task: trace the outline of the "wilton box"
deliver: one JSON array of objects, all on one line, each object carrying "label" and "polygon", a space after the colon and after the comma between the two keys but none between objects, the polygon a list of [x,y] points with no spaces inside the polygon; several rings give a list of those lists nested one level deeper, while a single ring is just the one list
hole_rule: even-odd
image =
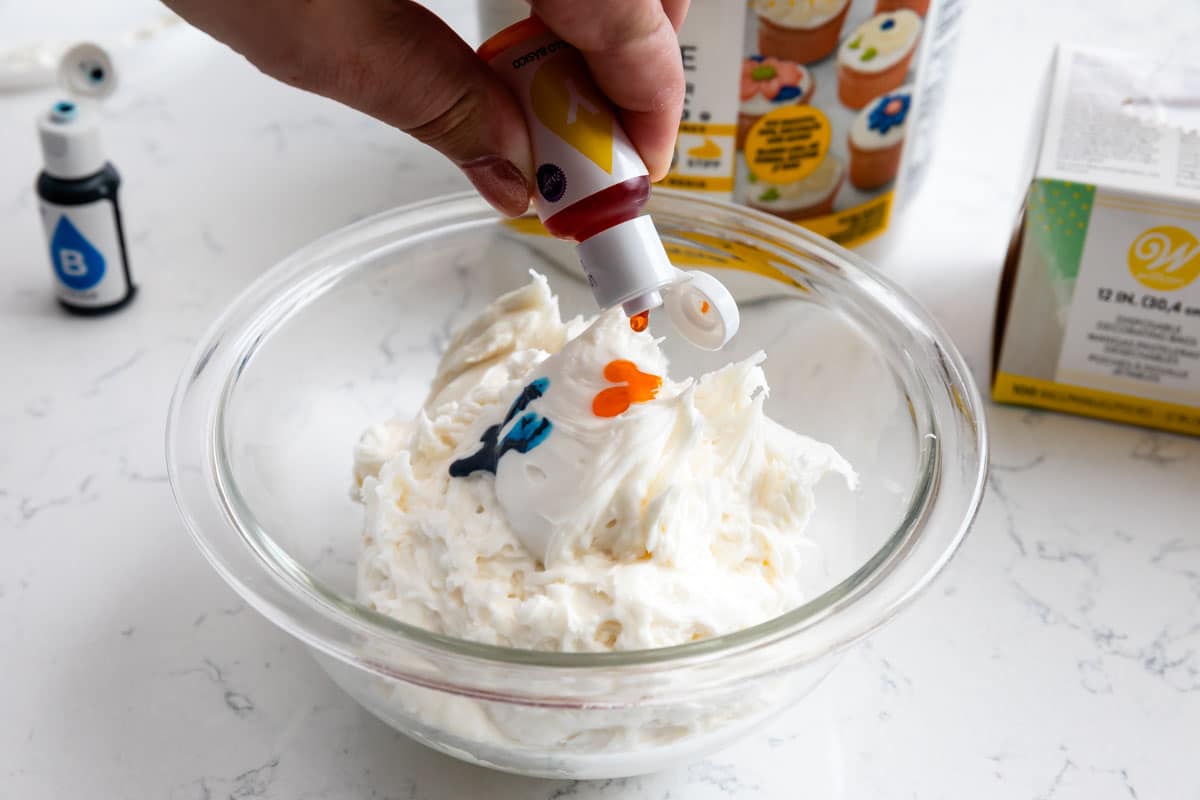
[{"label": "wilton box", "polygon": [[1034,406],[1185,433],[1200,434],[1200,134],[1175,125],[1169,112],[1200,85],[1200,68],[1159,63],[1153,58],[1064,45],[1059,47],[1050,70],[1031,180],[1006,263],[998,308],[992,394],[996,401]]}]

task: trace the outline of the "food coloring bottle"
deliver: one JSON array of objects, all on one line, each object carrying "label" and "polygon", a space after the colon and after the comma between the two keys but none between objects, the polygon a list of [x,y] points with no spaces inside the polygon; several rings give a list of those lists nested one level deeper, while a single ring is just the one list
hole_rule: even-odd
[{"label": "food coloring bottle", "polygon": [[580,52],[552,32],[537,16],[531,16],[498,32],[482,44],[477,52],[510,87],[523,108],[531,136],[535,167],[534,206],[546,229],[556,237],[577,242],[577,250],[594,297],[602,309],[621,305],[636,330],[644,329],[647,311],[664,305],[676,329],[693,344],[706,349],[720,349],[736,332],[739,320],[736,303],[723,285],[707,273],[679,270],[672,265],[650,217],[639,215],[650,193],[648,169],[620,125],[614,107],[593,82]]},{"label": "food coloring bottle", "polygon": [[45,167],[38,177],[36,187],[59,303],[69,311],[87,315],[102,314],[121,308],[132,299],[136,291],[130,276],[118,198],[119,176],[113,165],[106,160],[100,147],[98,127],[81,106],[70,100],[63,100],[56,103],[38,122]]},{"label": "food coloring bottle", "polygon": [[[118,197],[119,175],[102,150],[96,113],[93,106],[70,99],[60,100],[36,120],[45,167],[35,182],[59,304],[73,313],[95,316],[124,307],[133,297],[136,290],[130,275]],[[114,87],[114,75],[108,55],[95,45],[83,44],[71,49],[64,57],[58,74],[66,89],[74,95],[96,98],[108,95]]]}]

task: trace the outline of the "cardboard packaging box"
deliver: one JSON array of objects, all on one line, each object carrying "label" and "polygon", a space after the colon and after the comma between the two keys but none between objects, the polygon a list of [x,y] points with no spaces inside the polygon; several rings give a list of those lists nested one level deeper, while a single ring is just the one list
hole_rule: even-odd
[{"label": "cardboard packaging box", "polygon": [[1064,45],[1059,48],[1050,69],[1030,184],[1005,267],[997,316],[992,394],[996,401],[1034,406],[1190,434],[1200,434],[1200,133],[1180,127],[1171,110],[1192,108],[1200,98],[1200,68],[1160,63],[1150,58]]},{"label": "cardboard packaging box", "polygon": [[686,81],[684,104],[671,171],[661,184],[666,187],[700,193],[712,198],[727,201],[733,199],[736,152],[735,139],[738,115],[738,83],[741,60],[741,44],[746,14],[744,0],[708,0],[703,3],[692,4],[680,30],[680,53]]},{"label": "cardboard packaging box", "polygon": [[845,246],[855,246],[883,233],[917,184],[934,150],[931,143],[965,0],[708,0],[692,3],[679,35],[688,90],[672,171],[662,184],[749,206],[800,224]]}]

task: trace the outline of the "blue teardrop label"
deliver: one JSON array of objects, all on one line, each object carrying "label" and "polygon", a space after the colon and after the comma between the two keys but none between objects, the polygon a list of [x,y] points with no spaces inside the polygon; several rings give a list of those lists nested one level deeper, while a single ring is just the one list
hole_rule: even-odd
[{"label": "blue teardrop label", "polygon": [[51,259],[57,277],[65,286],[77,291],[81,291],[93,288],[104,278],[106,267],[105,259],[101,252],[86,239],[64,213],[56,226],[50,242]]}]

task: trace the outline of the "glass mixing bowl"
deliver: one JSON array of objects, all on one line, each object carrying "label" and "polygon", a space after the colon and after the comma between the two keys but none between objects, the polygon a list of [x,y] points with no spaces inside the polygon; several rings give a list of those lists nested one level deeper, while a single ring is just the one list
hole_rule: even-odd
[{"label": "glass mixing bowl", "polygon": [[941,570],[962,540],[978,507],[985,475],[986,439],[978,392],[960,356],[936,323],[912,299],[858,257],[798,227],[754,211],[665,191],[654,193],[648,207],[677,266],[710,270],[728,285],[741,305],[741,331],[723,352],[703,353],[673,338],[665,319],[654,321],[677,377],[710,370],[760,349],[766,351],[767,413],[788,427],[831,443],[854,465],[862,480],[853,493],[832,477],[821,482],[809,534],[820,547],[801,577],[810,590],[807,603],[777,618],[734,633],[663,649],[597,654],[552,653],[506,649],[440,636],[381,615],[355,602],[355,561],[360,545],[362,510],[350,497],[353,444],[369,424],[418,410],[448,336],[498,295],[528,282],[531,267],[546,274],[566,316],[597,310],[570,245],[539,235],[536,220],[504,221],[473,195],[453,196],[381,214],[324,237],[281,263],[246,291],[207,333],[183,372],[172,402],[167,438],[170,479],[183,517],[206,557],[238,593],[272,621],[307,644],[334,680],[382,721],[436,749],[478,764],[530,775],[585,778],[637,775],[712,751],[797,701],[830,671],[842,651],[886,622]]}]

